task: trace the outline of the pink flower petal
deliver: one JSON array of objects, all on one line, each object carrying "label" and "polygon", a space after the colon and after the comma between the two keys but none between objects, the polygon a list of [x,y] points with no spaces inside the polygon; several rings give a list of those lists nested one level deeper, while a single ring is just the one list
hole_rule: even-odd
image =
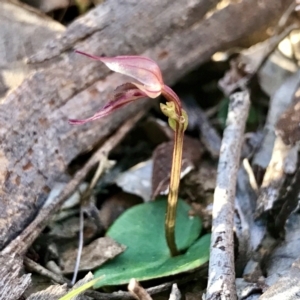
[{"label": "pink flower petal", "polygon": [[152,87],[150,88],[147,86],[135,83],[131,83],[135,86],[140,90],[145,93],[148,97],[154,99],[161,95],[161,88],[160,88],[157,90],[155,90],[153,86],[153,89]]},{"label": "pink flower petal", "polygon": [[117,94],[125,92],[129,90],[137,89],[136,88],[136,87],[133,83],[129,82],[122,84],[117,87],[114,91],[114,98],[115,98]]},{"label": "pink flower petal", "polygon": [[101,109],[95,114],[93,116],[86,119],[69,119],[69,123],[73,125],[78,125],[82,124],[101,118],[110,114],[114,111],[118,109],[118,108],[138,99],[148,97],[146,96],[148,95],[136,88],[132,88],[133,84],[129,84],[127,87],[126,84],[121,86],[120,85],[119,90],[117,87],[116,93],[113,100],[112,100]]},{"label": "pink flower petal", "polygon": [[105,57],[100,57],[88,54],[84,52],[76,50],[76,52],[97,60],[102,61],[107,67],[113,71],[129,76],[135,79],[144,85],[149,94],[148,95],[149,97],[154,98],[153,95],[157,95],[160,92],[163,85],[163,81],[161,72],[157,64],[152,60],[148,58],[140,56],[127,56]]}]

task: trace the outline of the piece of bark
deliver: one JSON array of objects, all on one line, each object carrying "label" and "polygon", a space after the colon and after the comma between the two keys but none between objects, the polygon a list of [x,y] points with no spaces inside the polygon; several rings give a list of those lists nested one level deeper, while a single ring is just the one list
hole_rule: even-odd
[{"label": "piece of bark", "polygon": [[282,198],[280,202],[280,208],[278,213],[275,217],[274,228],[277,235],[278,236],[284,237],[285,233],[285,227],[286,223],[292,212],[296,210],[299,204],[299,198],[298,198],[300,190],[299,179],[300,181],[300,171],[299,164],[298,162],[297,170],[291,181],[288,186],[285,194]]},{"label": "piece of bark", "polygon": [[[102,120],[79,127],[72,127],[67,124],[68,117],[84,117],[106,103],[110,92],[118,85],[123,82],[117,74],[108,75],[108,70],[98,62],[89,60],[73,53],[74,48],[111,56],[123,54],[143,54],[155,59],[161,67],[166,83],[173,83],[193,68],[209,59],[214,52],[239,44],[242,37],[257,33],[276,23],[281,13],[291,1],[269,1],[257,6],[257,0],[244,0],[239,3],[233,3],[206,18],[201,18],[218,1],[204,1],[198,0],[193,2],[164,0],[153,5],[151,0],[138,2],[135,6],[131,2],[107,1],[70,25],[60,38],[49,41],[48,46],[29,60],[38,69],[16,89],[9,94],[1,105],[0,118],[0,138],[1,142],[0,157],[1,166],[0,175],[0,205],[1,209],[0,222],[0,248],[2,248],[31,222],[42,205],[49,191],[53,187],[55,180],[63,176],[69,163],[79,154],[90,149],[114,130],[126,119],[132,116],[146,104],[142,100]],[[241,23],[241,15],[245,16]]]},{"label": "piece of bark", "polygon": [[296,170],[298,158],[297,154],[298,150],[298,146],[288,146],[282,141],[281,137],[276,137],[270,163],[267,168],[263,180],[259,193],[257,201],[256,216],[257,218],[262,216],[266,212],[272,209],[275,203],[280,197],[281,192],[288,174],[293,174]]},{"label": "piece of bark", "polygon": [[[274,204],[280,200],[281,203],[277,203],[277,206],[282,206],[282,204],[289,207],[285,213],[285,218],[277,219],[275,222],[277,229],[274,231],[279,234],[284,227],[276,225],[280,224],[284,224],[288,216],[287,213],[292,211],[295,207],[294,200],[284,197],[280,197],[282,191],[286,188],[285,184],[288,175],[295,173],[297,168],[299,144],[296,143],[299,141],[299,121],[299,117],[297,116],[299,107],[299,99],[293,97],[293,94],[290,94],[288,100],[293,99],[295,100],[293,102],[280,117],[276,125],[276,134],[277,136],[275,140],[271,160],[264,176],[257,203],[257,208],[256,215],[258,216],[267,211],[273,209]],[[300,78],[298,73],[293,77],[299,80]],[[287,199],[287,203],[283,202]],[[295,92],[294,89],[290,92]]]},{"label": "piece of bark", "polygon": [[277,90],[271,100],[268,114],[266,122],[264,129],[264,138],[262,143],[260,147],[254,156],[253,161],[253,165],[261,168],[266,169],[270,162],[275,141],[276,137],[275,131],[275,127],[280,117],[293,102],[295,95],[295,93],[300,83],[300,70],[294,74],[287,78]]},{"label": "piece of bark", "polygon": [[259,283],[248,282],[242,278],[237,278],[236,282],[238,299],[247,300],[258,300],[259,296],[261,295],[260,290],[261,292],[262,288]]},{"label": "piece of bark", "polygon": [[[264,281],[266,286],[264,292],[268,287],[267,293],[268,297],[271,297],[273,291],[273,300],[277,294],[279,299],[290,299],[288,295],[294,293],[299,295],[299,288],[294,284],[296,283],[293,278],[299,280],[300,273],[299,266],[299,252],[300,226],[300,217],[299,213],[295,212],[290,217],[285,227],[286,233],[285,237],[272,251],[264,261],[264,272],[266,277]],[[284,286],[283,283],[289,283]]]},{"label": "piece of bark", "polygon": [[[276,134],[282,138],[283,142],[287,145],[293,145],[299,141],[300,139],[300,113],[299,115],[300,107],[300,99],[299,95],[297,96],[296,96],[291,106],[281,115],[276,125]],[[295,94],[297,95],[300,91],[299,89],[298,89]]]},{"label": "piece of bark", "polygon": [[297,263],[294,263],[293,266],[290,271],[281,278],[264,293],[259,299],[260,300],[275,300],[279,299],[292,300],[298,300],[299,298],[300,289],[299,285],[300,275],[300,263],[298,260]]},{"label": "piece of bark", "polygon": [[[26,299],[30,300],[44,300],[42,299],[56,300],[67,294],[68,292],[67,284],[62,284],[64,285],[53,285],[42,291],[40,291],[31,295]],[[89,272],[85,277],[77,282],[69,291],[69,292],[92,280],[93,276],[91,272]],[[89,297],[83,294],[86,294],[82,292],[79,295],[72,297],[72,300],[91,300],[93,299]]]},{"label": "piece of bark", "polygon": [[[85,271],[92,270],[98,267],[108,260],[113,258],[121,253],[125,250],[124,246],[120,245],[110,238],[108,237],[105,237],[97,239],[87,246],[83,247],[80,262],[79,271]],[[74,272],[74,268],[76,260],[78,250],[73,248],[66,251],[62,253],[61,257],[63,266],[62,273],[67,274]]]},{"label": "piece of bark", "polygon": [[220,88],[227,97],[237,89],[246,87],[255,74],[259,71],[266,59],[275,49],[280,42],[293,30],[298,28],[298,24],[293,24],[283,30],[280,34],[277,34],[264,41],[254,45],[247,49],[241,51],[238,57],[231,60],[230,63],[230,69],[218,83]]},{"label": "piece of bark", "polygon": [[220,157],[218,165],[218,171],[216,187],[214,195],[212,229],[208,284],[205,300],[225,299],[232,300],[237,299],[235,287],[234,245],[233,236],[234,206],[237,174],[240,163],[241,150],[243,142],[244,132],[246,122],[250,105],[250,98],[248,90],[234,94],[230,97],[230,101],[225,130],[224,130],[220,153]]},{"label": "piece of bark", "polygon": [[43,299],[52,300],[56,300],[60,298],[66,294],[68,289],[67,288],[67,284],[63,284],[65,285],[52,285],[50,286],[46,289],[42,291],[37,292],[31,295],[26,299],[28,300],[45,300]]},{"label": "piece of bark", "polygon": [[0,284],[0,300],[15,300],[20,298],[31,283],[31,275],[29,274],[24,275],[20,275],[23,265],[22,259],[16,256],[12,255],[0,255],[0,279],[1,277]]},{"label": "piece of bark", "polygon": [[64,31],[66,27],[31,7],[16,1],[10,1],[0,0],[0,38],[1,42],[0,49],[0,103],[6,92],[20,84],[26,77],[29,74],[32,67],[26,64],[24,60],[25,57],[43,48],[45,42],[56,37],[60,33]]}]

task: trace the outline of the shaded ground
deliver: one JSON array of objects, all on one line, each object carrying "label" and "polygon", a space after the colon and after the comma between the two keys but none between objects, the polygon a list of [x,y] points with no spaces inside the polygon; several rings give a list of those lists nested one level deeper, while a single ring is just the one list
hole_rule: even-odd
[{"label": "shaded ground", "polygon": [[[185,242],[185,254],[199,236],[211,233],[212,224],[221,224],[225,229],[224,246],[213,242],[217,232],[213,231],[211,247],[223,251],[226,259],[235,256],[232,266],[213,267],[216,259],[212,251],[209,268],[207,262],[195,264],[188,273],[176,266],[162,278],[142,280],[141,284],[154,299],[168,299],[173,283],[178,284],[182,299],[199,299],[207,292],[207,299],[220,299],[224,290],[213,291],[212,284],[221,282],[211,274],[225,274],[224,280],[232,280],[228,287],[229,299],[297,299],[299,270],[298,232],[299,216],[298,206],[299,188],[299,115],[299,19],[295,3],[288,9],[275,1],[268,9],[276,18],[259,23],[265,12],[257,6],[257,27],[240,25],[240,36],[229,24],[229,12],[247,16],[239,7],[251,5],[250,0],[243,0],[239,5],[231,1],[219,3],[195,4],[195,8],[180,6],[180,13],[167,1],[161,9],[169,8],[163,37],[156,31],[149,37],[145,34],[145,43],[137,34],[145,28],[132,30],[134,46],[125,40],[120,47],[118,41],[124,34],[114,40],[111,54],[109,50],[110,40],[101,39],[103,30],[109,36],[117,32],[119,19],[111,20],[116,28],[110,33],[110,17],[122,15],[120,11],[125,7],[109,1],[99,4],[92,1],[77,1],[73,3],[36,1],[34,5],[41,11],[41,15],[17,4],[13,8],[17,16],[22,10],[29,20],[38,19],[33,28],[26,29],[26,37],[20,43],[31,43],[19,59],[15,42],[10,46],[16,57],[5,54],[0,75],[1,114],[0,124],[4,124],[1,134],[0,177],[3,183],[0,198],[3,208],[1,228],[3,238],[1,259],[8,264],[0,272],[10,274],[10,266],[15,266],[14,274],[2,281],[4,299],[58,299],[67,293],[72,282],[92,280],[92,275],[87,272],[97,270],[104,263],[123,252],[125,248],[106,236],[114,237],[113,229],[120,216],[125,216],[129,209],[167,195],[170,175],[174,134],[160,110],[158,101],[153,99],[132,105],[104,120],[73,128],[66,122],[68,118],[89,116],[106,103],[114,88],[124,81],[122,77],[109,74],[98,62],[91,62],[73,53],[73,48],[80,48],[102,55],[131,54],[130,47],[135,53],[152,57],[161,66],[164,78],[178,94],[190,119],[184,144],[180,191],[180,198],[189,205],[188,218],[201,221],[202,229],[186,229],[180,239],[195,235],[194,240]],[[214,213],[212,218],[213,205],[225,211],[216,191],[220,188],[224,149],[232,143],[232,156],[238,163],[226,174],[231,195],[225,204],[232,207],[232,220],[218,220],[218,215]],[[144,300],[150,297],[144,290],[131,288],[129,293],[126,285],[115,285],[113,280],[107,286],[87,293],[79,299],[125,299],[134,296]],[[128,237],[127,248],[134,247],[145,254],[153,245],[154,253],[159,247],[159,238],[154,237],[145,250],[142,245],[151,240],[151,231],[163,232],[164,228],[154,226],[149,216],[147,229],[136,242],[132,235]],[[208,51],[191,46],[188,35],[195,37],[208,34]],[[133,235],[140,224],[138,216],[117,226]],[[234,122],[230,116],[236,114],[236,118],[245,112],[240,128],[245,127],[245,132],[235,135],[239,129],[232,126],[232,133],[228,132]],[[250,102],[249,112],[236,110],[236,98],[241,97],[241,105],[246,103],[249,94]],[[148,7],[145,0],[142,4],[128,4],[128,15],[140,12],[139,7]],[[210,27],[206,20],[224,21],[224,27]],[[209,37],[213,28],[218,38],[225,29],[224,42]],[[125,271],[137,278],[136,265],[132,263]],[[233,229],[234,233],[233,243],[227,240],[226,233]],[[179,38],[187,45],[178,50],[177,42]],[[180,299],[179,293],[174,290],[171,299]],[[32,236],[23,229],[33,225]],[[20,256],[17,261],[6,259],[15,254]],[[32,103],[26,103],[26,94],[34,99]],[[44,29],[52,36],[43,40]],[[8,194],[14,201],[9,211]],[[208,29],[197,34],[197,28],[204,29],[204,21]],[[155,14],[155,7],[151,5],[150,18]],[[39,37],[40,43],[33,39],[34,31]],[[152,261],[160,261],[160,251]],[[16,289],[16,294],[9,295],[9,289]],[[155,19],[163,24],[163,15]],[[23,58],[29,58],[30,65],[25,64]],[[80,264],[76,263],[81,247]],[[20,277],[19,272],[24,266],[24,275]],[[188,225],[186,219],[179,227]],[[199,19],[192,14],[196,9]],[[66,38],[55,38],[59,33]],[[185,12],[186,20],[180,19]],[[229,139],[236,136],[236,142]],[[151,39],[156,40],[153,47]],[[208,245],[201,254],[208,250]]]}]

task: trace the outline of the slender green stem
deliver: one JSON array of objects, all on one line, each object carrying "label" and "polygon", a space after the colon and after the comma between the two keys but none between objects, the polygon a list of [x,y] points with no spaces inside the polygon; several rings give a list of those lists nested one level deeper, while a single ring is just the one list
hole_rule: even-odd
[{"label": "slender green stem", "polygon": [[175,131],[175,135],[173,153],[172,165],[170,177],[170,181],[168,199],[168,203],[165,222],[165,228],[167,244],[170,250],[172,256],[175,256],[179,254],[176,244],[175,237],[175,228],[176,214],[178,198],[178,194],[180,179],[181,168],[182,158],[182,154],[184,131],[184,124],[177,123],[177,130]]},{"label": "slender green stem", "polygon": [[[167,244],[171,253],[171,256],[175,256],[179,254],[176,244],[175,233],[176,211],[177,210],[178,194],[180,179],[182,160],[183,142],[184,136],[184,132],[187,125],[187,118],[186,113],[182,110],[180,101],[177,95],[169,87],[165,86],[163,93],[164,97],[169,101],[174,103],[174,112],[168,111],[164,113],[171,118],[175,121],[175,128],[173,128],[175,132],[173,153],[171,173],[170,176],[170,180],[167,209],[165,223],[165,231]],[[176,121],[173,117],[175,112],[178,117]]]}]

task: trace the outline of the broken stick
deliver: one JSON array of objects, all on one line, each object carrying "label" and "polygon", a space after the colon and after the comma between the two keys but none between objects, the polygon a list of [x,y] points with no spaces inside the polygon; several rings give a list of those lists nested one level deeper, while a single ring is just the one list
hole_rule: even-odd
[{"label": "broken stick", "polygon": [[250,104],[249,93],[246,89],[245,91],[233,94],[230,98],[230,102],[226,125],[223,136],[221,147],[216,187],[214,195],[212,229],[211,246],[208,285],[207,289],[206,300],[224,299],[229,300],[233,300],[237,299],[235,287],[234,245],[233,238],[234,205],[235,197],[237,173],[240,163],[241,148],[243,143],[243,139],[244,131]]}]

